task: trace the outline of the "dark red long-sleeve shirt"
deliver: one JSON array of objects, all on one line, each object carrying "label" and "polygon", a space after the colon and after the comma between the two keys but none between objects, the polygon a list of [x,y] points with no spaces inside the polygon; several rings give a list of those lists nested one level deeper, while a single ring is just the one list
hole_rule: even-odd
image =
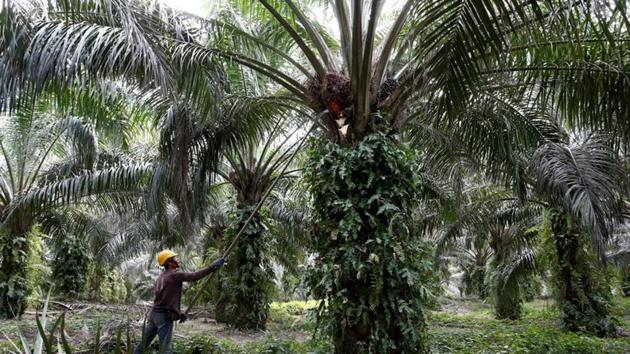
[{"label": "dark red long-sleeve shirt", "polygon": [[159,311],[173,311],[180,315],[181,313],[180,307],[182,292],[183,282],[193,282],[201,279],[209,274],[218,267],[212,265],[207,268],[194,272],[184,272],[177,269],[169,269],[164,271],[158,278],[155,285],[155,297],[153,309]]}]

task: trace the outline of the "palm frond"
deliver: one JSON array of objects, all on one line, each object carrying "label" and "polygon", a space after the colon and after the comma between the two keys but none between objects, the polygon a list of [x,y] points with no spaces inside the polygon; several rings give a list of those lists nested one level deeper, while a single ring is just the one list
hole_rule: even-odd
[{"label": "palm frond", "polygon": [[272,246],[270,248],[273,258],[291,272],[297,272],[309,246],[309,237],[312,226],[310,220],[310,212],[309,205],[305,199],[304,191],[297,190],[298,185],[292,184],[286,186],[285,191],[273,193],[269,201],[269,205],[272,221],[269,230],[273,237],[271,242]]},{"label": "palm frond", "polygon": [[285,17],[271,5],[268,1],[264,0],[259,0],[260,2],[279,23],[284,27],[288,34],[290,34],[293,39],[298,45],[313,67],[316,74],[320,77],[324,77],[326,73],[324,66],[320,60],[310,48]]},{"label": "palm frond", "polygon": [[362,7],[362,1],[354,1],[354,11],[353,16],[359,16],[359,20],[353,18],[353,66],[352,71],[357,70],[359,75],[353,75],[353,84],[356,80],[357,85],[353,85],[353,92],[355,99],[355,118],[359,122],[355,128],[358,135],[363,136],[367,128],[369,120],[363,116],[370,112],[372,83],[373,66],[373,57],[375,45],[375,39],[376,31],[383,3],[381,0],[372,0],[371,2],[369,18],[367,24],[367,30],[365,36],[363,36],[362,11],[357,9]]},{"label": "palm frond", "polygon": [[606,257],[607,260],[619,267],[630,267],[630,241],[629,232],[630,230],[628,225],[620,225],[615,231],[607,248]]},{"label": "palm frond", "polygon": [[[62,177],[68,176],[79,171],[92,169],[96,163],[97,153],[97,140],[94,130],[75,117],[67,117],[51,127],[51,132],[56,132],[57,135],[49,139],[46,150],[39,156],[32,156],[38,159],[37,166],[28,171],[27,181],[23,188],[24,191],[28,190],[36,184]],[[69,145],[60,147],[64,152],[61,160],[49,166],[44,170],[41,169],[45,163],[50,163],[52,150],[58,146],[55,145]]]},{"label": "palm frond", "polygon": [[77,166],[82,169],[91,169],[95,164],[97,156],[97,139],[94,130],[75,117],[68,117],[62,124],[70,144],[72,147],[72,155],[75,156]]},{"label": "palm frond", "polygon": [[86,197],[115,192],[119,191],[124,192],[134,190],[140,190],[150,175],[150,170],[147,164],[119,166],[97,171],[86,171],[75,176],[62,179],[56,182],[52,182],[38,188],[33,188],[15,200],[4,219],[4,223],[11,219],[16,210],[28,210],[33,213],[41,212],[53,207],[75,203]]},{"label": "palm frond", "polygon": [[385,75],[397,42],[410,13],[415,11],[413,8],[417,3],[411,0],[407,0],[401,10],[383,42],[379,55],[375,70],[374,71],[374,82],[376,87],[380,87]]},{"label": "palm frond", "polygon": [[212,48],[208,48],[198,44],[192,43],[179,42],[175,44],[173,50],[174,54],[178,61],[206,60],[210,61],[214,58],[222,58],[227,60],[231,60],[239,64],[252,69],[274,79],[274,81],[301,99],[307,102],[307,98],[303,85],[287,74],[280,70],[262,61],[249,57],[245,55],[227,50]]},{"label": "palm frond", "polygon": [[270,54],[263,52],[267,50],[272,54],[277,56],[297,69],[306,77],[310,76],[311,72],[307,69],[299,62],[288,54],[291,51],[279,45],[274,46],[275,43],[269,42],[268,38],[255,35],[246,31],[246,30],[228,22],[231,19],[214,20],[210,19],[205,23],[216,37],[223,39],[227,37],[231,38],[233,42],[240,41],[237,43],[231,43],[231,47],[243,48],[249,52],[254,52],[253,47],[262,52],[254,57],[270,57]]},{"label": "palm frond", "polygon": [[513,254],[504,266],[498,269],[499,273],[498,275],[501,279],[501,282],[506,285],[514,281],[518,277],[524,273],[527,274],[536,270],[536,254],[532,248],[525,248]]},{"label": "palm frond", "polygon": [[540,106],[555,106],[556,115],[562,118],[572,127],[579,129],[604,130],[617,133],[618,139],[618,144],[626,147],[629,134],[626,122],[630,112],[624,99],[630,92],[630,57],[626,68],[612,66],[608,63],[568,62],[569,58],[558,58],[558,65],[551,64],[552,58],[542,58],[547,66],[539,66],[535,64],[520,66],[506,67],[494,70],[494,72],[515,72],[518,82],[536,82],[531,94],[535,96]]},{"label": "palm frond", "polygon": [[[159,83],[170,83],[170,74],[164,69],[163,58],[158,58],[145,40],[143,35],[137,35],[138,29],[130,29],[131,33],[125,28],[117,27],[111,27],[87,22],[81,23],[69,23],[65,22],[46,22],[39,27],[30,44],[27,55],[29,59],[28,65],[29,71],[29,76],[34,83],[36,93],[43,91],[51,77],[62,82],[71,78],[80,78],[79,74],[84,73],[91,74],[91,78],[97,78],[101,76],[117,78],[133,75],[142,82],[148,84],[154,80]],[[133,42],[134,38],[140,42]],[[174,88],[172,83],[169,88]]]},{"label": "palm frond", "polygon": [[410,121],[409,128],[413,145],[423,150],[428,164],[445,167],[457,167],[481,173],[488,178],[502,183],[524,197],[526,180],[527,159],[538,146],[547,142],[566,141],[566,134],[547,113],[527,103],[527,97],[510,95],[497,92],[480,92],[460,114],[460,118],[465,124],[454,124],[436,125],[426,120],[432,120],[434,116],[423,109],[407,119]]},{"label": "palm frond", "polygon": [[352,41],[351,28],[350,24],[351,20],[349,9],[345,0],[334,0],[334,8],[339,29],[342,54],[346,67],[350,74],[353,62]]},{"label": "palm frond", "polygon": [[287,0],[286,2],[301,24],[315,46],[328,72],[336,71],[338,70],[332,53],[319,31],[298,6],[292,0]]},{"label": "palm frond", "polygon": [[603,258],[604,246],[612,226],[616,224],[622,208],[622,197],[621,182],[625,175],[617,154],[613,151],[609,142],[602,136],[592,135],[579,145],[571,146],[554,143],[546,144],[537,149],[532,160],[532,168],[536,177],[536,190],[556,207],[567,212],[590,233],[592,241],[599,255]]},{"label": "palm frond", "polygon": [[25,61],[28,44],[32,35],[33,27],[31,23],[31,13],[29,7],[22,2],[7,0],[3,0],[1,4],[0,17],[0,109],[4,111],[6,109],[11,112],[19,108],[22,103],[18,96],[19,91],[23,89],[25,80],[26,70],[26,65]]},{"label": "palm frond", "polygon": [[435,98],[451,118],[460,110],[472,91],[476,86],[483,68],[495,61],[507,46],[507,39],[502,32],[504,23],[511,24],[515,21],[524,17],[524,8],[537,5],[530,2],[524,4],[520,1],[506,1],[496,2],[457,0],[426,2],[418,7],[418,16],[413,19],[415,25],[425,30],[417,35],[423,43],[418,43],[422,49],[415,52],[415,56],[426,56],[422,65],[412,68],[418,72],[407,76],[406,80],[412,80],[423,71],[432,79]]},{"label": "palm frond", "polygon": [[189,27],[190,22],[172,11],[157,4],[134,3],[118,0],[107,0],[92,3],[70,2],[50,2],[47,6],[33,5],[33,10],[43,11],[46,15],[33,20],[34,31],[28,45],[26,68],[28,84],[37,95],[61,83],[82,85],[105,79],[126,83],[136,83],[145,90],[157,88],[163,96],[173,101],[187,99],[202,111],[216,106],[215,98],[219,99],[225,78],[222,74],[222,67],[212,60],[187,56],[177,55],[177,44],[197,44],[203,34]]}]

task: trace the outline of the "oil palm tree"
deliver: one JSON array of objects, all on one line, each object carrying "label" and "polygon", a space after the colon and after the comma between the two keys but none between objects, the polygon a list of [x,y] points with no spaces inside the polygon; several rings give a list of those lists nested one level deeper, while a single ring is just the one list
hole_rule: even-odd
[{"label": "oil palm tree", "polygon": [[535,177],[535,185],[540,197],[548,203],[548,226],[555,254],[556,285],[559,304],[562,310],[564,323],[567,329],[574,331],[584,330],[602,336],[615,334],[615,324],[611,317],[609,299],[611,294],[605,275],[598,277],[599,272],[604,272],[600,261],[605,259],[605,247],[612,234],[612,230],[623,221],[624,216],[627,181],[623,165],[609,138],[595,133],[571,144],[552,143],[541,146],[534,155],[531,167]]},{"label": "oil palm tree", "polygon": [[[301,185],[298,170],[280,173],[279,166],[274,167],[268,166],[267,177],[257,177],[257,180],[280,177],[263,206],[254,216],[253,224],[256,228],[247,228],[228,260],[227,271],[219,273],[200,296],[199,302],[213,304],[215,318],[236,328],[259,330],[266,327],[270,302],[273,298],[271,288],[278,285],[278,276],[300,276],[300,269],[308,251],[308,235],[310,227],[308,197]],[[263,170],[262,165],[277,158],[276,165],[287,159],[283,146],[278,141],[267,140],[262,147],[254,142],[234,153],[220,165],[219,179],[210,187],[204,209],[202,232],[193,247],[189,241],[186,246],[194,252],[200,248],[205,250],[202,259],[204,263],[217,257],[227,246],[248,217],[255,204],[243,204],[238,200],[245,200],[239,190],[253,191],[259,188],[253,183],[246,183],[247,189],[240,184],[244,182],[237,174],[252,180],[252,172]],[[255,165],[240,165],[239,155],[247,161],[254,161],[248,158],[253,151],[258,157]],[[198,286],[188,290],[188,294],[195,294],[200,290]],[[260,201],[262,194],[258,190],[256,199]],[[266,145],[269,150],[264,154],[260,153]],[[294,289],[283,288],[288,294]],[[284,156],[271,157],[279,154]]]},{"label": "oil palm tree", "polygon": [[[2,217],[2,261],[0,266],[2,277],[2,302],[0,312],[3,317],[19,316],[24,312],[25,298],[29,293],[25,267],[28,251],[27,235],[34,223],[34,218],[30,210],[11,210],[17,200],[38,187],[53,162],[50,158],[55,155],[54,148],[67,143],[86,147],[80,151],[71,149],[66,156],[67,165],[81,169],[92,164],[95,157],[95,140],[91,131],[77,120],[73,118],[54,124],[44,116],[36,117],[37,113],[32,111],[21,111],[19,115],[3,117],[0,138],[0,152],[2,152],[2,162],[0,166],[0,209]],[[8,220],[7,215],[13,216]]]},{"label": "oil palm tree", "polygon": [[520,319],[522,296],[520,292],[520,283],[533,273],[536,267],[536,254],[531,240],[538,235],[535,228],[539,223],[540,208],[534,207],[520,203],[513,193],[493,184],[474,184],[466,187],[464,192],[458,194],[450,193],[451,198],[443,198],[437,211],[427,214],[427,218],[421,221],[436,239],[436,258],[448,261],[454,258],[455,262],[463,265],[464,275],[470,277],[476,274],[476,278],[470,279],[470,283],[475,287],[482,290],[477,295],[481,296],[485,292],[490,295],[495,308],[495,316],[500,319]]},{"label": "oil palm tree", "polygon": [[490,277],[493,285],[495,312],[498,319],[519,319],[522,314],[522,304],[523,300],[522,287],[537,270],[537,252],[534,241],[538,234],[537,227],[540,223],[540,208],[513,204],[505,205],[497,210],[494,216],[494,224],[490,229],[490,244],[495,253],[492,276]]},{"label": "oil palm tree", "polygon": [[[2,110],[2,131],[0,135],[0,150],[2,158],[0,165],[1,194],[0,205],[0,228],[3,234],[3,276],[9,278],[15,274],[15,281],[24,282],[21,271],[12,272],[8,269],[24,269],[23,263],[29,247],[24,241],[24,235],[29,232],[33,225],[44,221],[71,204],[91,204],[93,210],[114,210],[121,206],[132,207],[143,196],[139,188],[148,175],[148,165],[140,159],[115,156],[105,150],[112,146],[129,150],[129,135],[121,134],[119,129],[143,121],[147,115],[147,111],[129,104],[128,99],[133,96],[126,88],[109,85],[87,85],[79,92],[66,87],[47,92],[35,97],[28,92],[19,105]],[[15,287],[4,287],[12,294],[2,306],[3,316],[19,315],[23,309],[23,292],[15,283]]]},{"label": "oil palm tree", "polygon": [[60,119],[39,109],[36,105],[33,110],[21,109],[16,115],[4,116],[2,120],[3,127],[0,136],[0,151],[2,155],[2,162],[0,166],[0,215],[2,238],[2,258],[1,269],[3,289],[2,317],[20,316],[24,309],[24,299],[28,292],[24,264],[28,250],[26,235],[40,216],[52,209],[92,195],[104,194],[136,185],[146,173],[146,169],[141,166],[114,166],[93,172],[97,156],[96,138],[93,131],[79,119],[75,117]]},{"label": "oil palm tree", "polygon": [[626,224],[617,229],[613,237],[612,237],[606,253],[606,259],[616,266],[618,268],[620,275],[620,287],[623,295],[627,297],[630,296],[630,238],[628,235],[628,228]]},{"label": "oil palm tree", "polygon": [[460,292],[468,296],[473,295],[477,296],[482,300],[486,300],[489,294],[486,283],[486,268],[490,263],[492,255],[492,251],[489,246],[482,244],[481,245],[474,243],[460,244],[455,247],[452,257],[459,268],[463,270],[462,279],[462,288]]},{"label": "oil palm tree", "polygon": [[[567,180],[551,182],[554,169],[560,166],[559,160],[564,156],[566,165],[573,166],[575,177],[580,175],[580,169],[603,169],[607,166],[579,166],[580,160],[570,163],[568,151],[562,152],[562,147],[566,148],[568,139],[566,131],[549,120],[537,118],[546,116],[543,111],[535,113],[530,120],[530,130],[540,132],[539,137],[529,142],[521,140],[526,129],[505,125],[509,121],[500,119],[510,115],[506,113],[496,114],[493,107],[487,104],[477,108],[474,102],[464,112],[474,113],[478,118],[465,126],[458,126],[448,129],[438,129],[425,123],[419,124],[414,139],[422,139],[426,142],[421,145],[425,152],[425,158],[429,165],[438,163],[448,166],[447,172],[462,171],[465,176],[472,171],[482,172],[493,179],[505,182],[525,205],[535,204],[545,206],[556,205],[542,196],[549,196],[549,189],[535,196],[530,195],[528,190],[540,183],[554,183],[559,189]],[[546,151],[545,158],[557,164],[552,167],[548,165],[545,170],[547,182],[540,182],[539,167],[528,166],[532,158],[540,164],[542,151]],[[514,261],[525,267],[525,271],[535,263],[532,251],[518,252]],[[510,317],[517,316],[519,305],[514,305],[518,298],[516,294],[511,301],[505,301],[502,312],[497,309],[497,313],[508,313]],[[604,149],[610,153],[609,158],[614,159],[615,154],[609,149],[587,144],[580,150],[580,154],[597,154]],[[568,311],[575,313],[574,317],[584,318],[594,312],[587,308],[575,306]],[[581,266],[589,268],[589,257],[585,255],[574,259],[574,267]],[[624,186],[618,171],[603,170],[599,176],[603,178],[605,173],[612,173],[612,179]],[[499,234],[509,231],[512,227],[510,222],[495,230]],[[618,223],[621,217],[618,208],[617,217],[608,220],[600,219],[602,223]],[[480,219],[493,221],[503,219],[494,214]],[[503,237],[495,237],[494,248],[499,250]],[[614,141],[619,137],[613,137],[610,144],[618,148],[624,145]],[[526,97],[521,99],[519,104],[513,104],[513,108],[520,106],[529,101]],[[602,325],[607,325],[608,318],[603,310]],[[597,230],[590,229],[585,232],[597,235]],[[517,205],[507,209],[513,212],[519,209]],[[588,330],[596,332],[601,331],[594,326]],[[567,328],[585,328],[581,325],[574,325]],[[520,111],[528,112],[526,104]],[[621,168],[622,162],[616,161],[617,167]],[[565,281],[559,279],[556,283],[560,284]],[[505,161],[497,163],[500,158]],[[604,288],[602,294],[608,293]],[[512,142],[505,145],[506,140]],[[538,171],[531,175],[530,171]],[[480,139],[486,140],[484,144]],[[623,205],[618,201],[619,207]]]},{"label": "oil palm tree", "polygon": [[219,296],[216,302],[217,319],[239,328],[259,330],[265,329],[269,311],[274,274],[271,265],[271,235],[268,230],[272,225],[272,217],[269,213],[256,211],[256,207],[277,177],[283,180],[297,178],[295,170],[284,170],[292,151],[298,146],[299,141],[295,141],[295,134],[299,128],[287,134],[283,132],[283,128],[278,124],[275,130],[266,136],[262,145],[259,141],[253,141],[240,149],[225,155],[225,164],[216,172],[231,185],[236,193],[232,224],[225,233],[227,243],[234,236],[234,232],[240,230],[253,212],[255,213],[230,257],[229,272],[218,276]]},{"label": "oil palm tree", "polygon": [[[421,178],[426,192],[422,200],[419,221],[422,229],[436,236],[436,261],[440,263],[452,259],[448,254],[462,247],[466,255],[457,259],[466,259],[472,255],[480,257],[464,264],[475,269],[481,286],[487,286],[498,318],[519,318],[521,313],[520,283],[532,274],[537,262],[531,240],[538,234],[533,231],[538,222],[540,201],[533,200],[530,190],[531,179],[527,172],[528,161],[538,146],[550,142],[563,142],[567,135],[544,109],[532,108],[536,105],[529,96],[501,96],[501,104],[495,104],[498,97],[476,97],[462,110],[461,115],[466,124],[434,125],[430,114],[418,115],[409,132],[409,137],[414,146],[421,151],[423,159]],[[479,273],[489,271],[480,278]],[[474,267],[475,260],[481,263]]]}]

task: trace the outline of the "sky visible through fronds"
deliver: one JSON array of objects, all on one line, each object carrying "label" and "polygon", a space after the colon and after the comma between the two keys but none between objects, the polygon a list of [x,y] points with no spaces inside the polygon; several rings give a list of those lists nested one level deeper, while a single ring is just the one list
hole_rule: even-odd
[{"label": "sky visible through fronds", "polygon": [[[176,10],[198,15],[203,16],[211,12],[215,6],[220,6],[222,2],[221,0],[159,0],[164,4]],[[329,11],[312,11],[312,15],[314,15],[319,23],[324,25],[328,25],[330,33],[338,36],[338,29],[332,16],[333,10]],[[385,0],[383,8],[383,14],[386,16],[399,11],[404,2],[393,0]],[[326,5],[321,5],[319,6],[323,7]]]}]

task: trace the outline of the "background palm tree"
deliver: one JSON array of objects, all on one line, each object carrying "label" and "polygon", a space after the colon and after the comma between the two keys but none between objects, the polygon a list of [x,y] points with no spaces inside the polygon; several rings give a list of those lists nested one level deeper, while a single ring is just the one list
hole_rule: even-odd
[{"label": "background palm tree", "polygon": [[[92,165],[96,156],[96,148],[94,134],[76,118],[70,118],[56,122],[34,110],[29,111],[23,110],[14,116],[4,116],[1,122],[0,149],[2,160],[0,167],[0,206],[2,225],[2,252],[0,268],[2,272],[2,303],[0,307],[0,314],[4,317],[20,316],[24,311],[25,299],[28,294],[25,266],[28,254],[27,234],[36,221],[33,209],[17,208],[21,198],[37,190],[42,182],[55,167],[52,157],[56,154],[58,162],[67,166],[69,171],[75,168],[82,169]],[[71,148],[64,152],[63,145]],[[82,145],[84,149],[75,149]]]},{"label": "background palm tree", "polygon": [[[230,257],[229,272],[220,274],[218,280],[219,297],[216,301],[216,311],[217,319],[239,328],[260,330],[266,328],[274,276],[270,254],[271,236],[268,231],[271,219],[268,212],[256,212]],[[296,178],[295,171],[290,170],[280,174],[298,143],[295,139],[296,130],[284,136],[279,123],[276,130],[264,138],[264,144],[254,140],[241,149],[225,155],[225,166],[216,172],[234,188],[236,195],[232,226],[226,230],[224,244],[228,244],[236,231],[240,230],[276,178]]]},{"label": "background palm tree", "polygon": [[24,300],[28,292],[24,275],[24,267],[28,250],[26,235],[35,223],[38,217],[47,211],[87,196],[115,190],[121,186],[130,187],[142,176],[145,170],[123,169],[115,167],[96,173],[89,172],[93,167],[97,158],[96,139],[92,130],[76,118],[70,117],[62,120],[39,112],[20,110],[16,116],[4,116],[0,146],[3,160],[0,166],[0,192],[3,245],[2,262],[3,288],[7,293],[3,297],[2,316],[20,315],[24,310]]},{"label": "background palm tree", "polygon": [[[85,90],[75,96],[75,105],[67,101],[75,92],[67,90],[43,94],[38,98],[32,98],[16,110],[2,110],[2,131],[0,135],[0,150],[2,157],[0,164],[0,227],[4,241],[2,264],[4,276],[15,279],[2,279],[6,284],[13,284],[3,288],[12,295],[3,298],[8,300],[2,307],[3,316],[20,315],[28,289],[23,288],[21,284],[26,281],[19,269],[23,269],[29,249],[24,237],[36,223],[63,206],[88,200],[102,209],[112,210],[120,206],[131,207],[139,196],[137,188],[147,174],[147,167],[138,159],[123,159],[120,155],[115,157],[101,149],[111,144],[125,147],[127,140],[117,129],[145,116],[145,110],[129,110],[129,105],[121,99],[123,93],[107,87],[88,86]],[[95,126],[100,129],[102,140],[98,140]]]},{"label": "background palm tree", "polygon": [[628,229],[626,224],[617,229],[612,238],[605,257],[618,268],[620,275],[620,287],[623,295],[627,297],[630,296],[630,240],[628,237]]},{"label": "background palm tree", "polygon": [[536,227],[539,223],[539,210],[525,207],[517,204],[504,206],[498,209],[494,224],[490,230],[490,244],[495,253],[495,257],[493,261],[494,271],[491,278],[493,285],[495,312],[498,319],[519,319],[522,314],[522,303],[524,299],[523,288],[528,283],[536,270],[536,251],[534,247],[534,239],[538,234]]},{"label": "background palm tree", "polygon": [[436,211],[425,214],[425,219],[420,221],[435,237],[436,249],[435,253],[438,262],[453,262],[463,269],[465,285],[473,287],[470,291],[478,290],[475,294],[481,297],[490,295],[495,308],[496,317],[500,319],[520,319],[522,296],[520,287],[535,268],[535,252],[530,241],[537,235],[535,227],[539,224],[539,210],[516,201],[512,194],[493,184],[478,184],[470,180],[463,191],[448,198],[443,198]]},{"label": "background palm tree", "polygon": [[601,336],[615,334],[615,325],[610,314],[610,289],[605,276],[596,276],[605,271],[599,261],[604,259],[605,245],[616,225],[623,219],[624,199],[627,195],[625,178],[628,174],[624,170],[618,154],[612,149],[610,140],[600,135],[588,135],[583,141],[570,145],[554,143],[541,146],[536,152],[532,161],[532,168],[536,177],[536,188],[541,197],[548,202],[548,222],[555,253],[555,263],[557,295],[559,303],[564,315],[565,326],[571,331],[585,330]]}]

